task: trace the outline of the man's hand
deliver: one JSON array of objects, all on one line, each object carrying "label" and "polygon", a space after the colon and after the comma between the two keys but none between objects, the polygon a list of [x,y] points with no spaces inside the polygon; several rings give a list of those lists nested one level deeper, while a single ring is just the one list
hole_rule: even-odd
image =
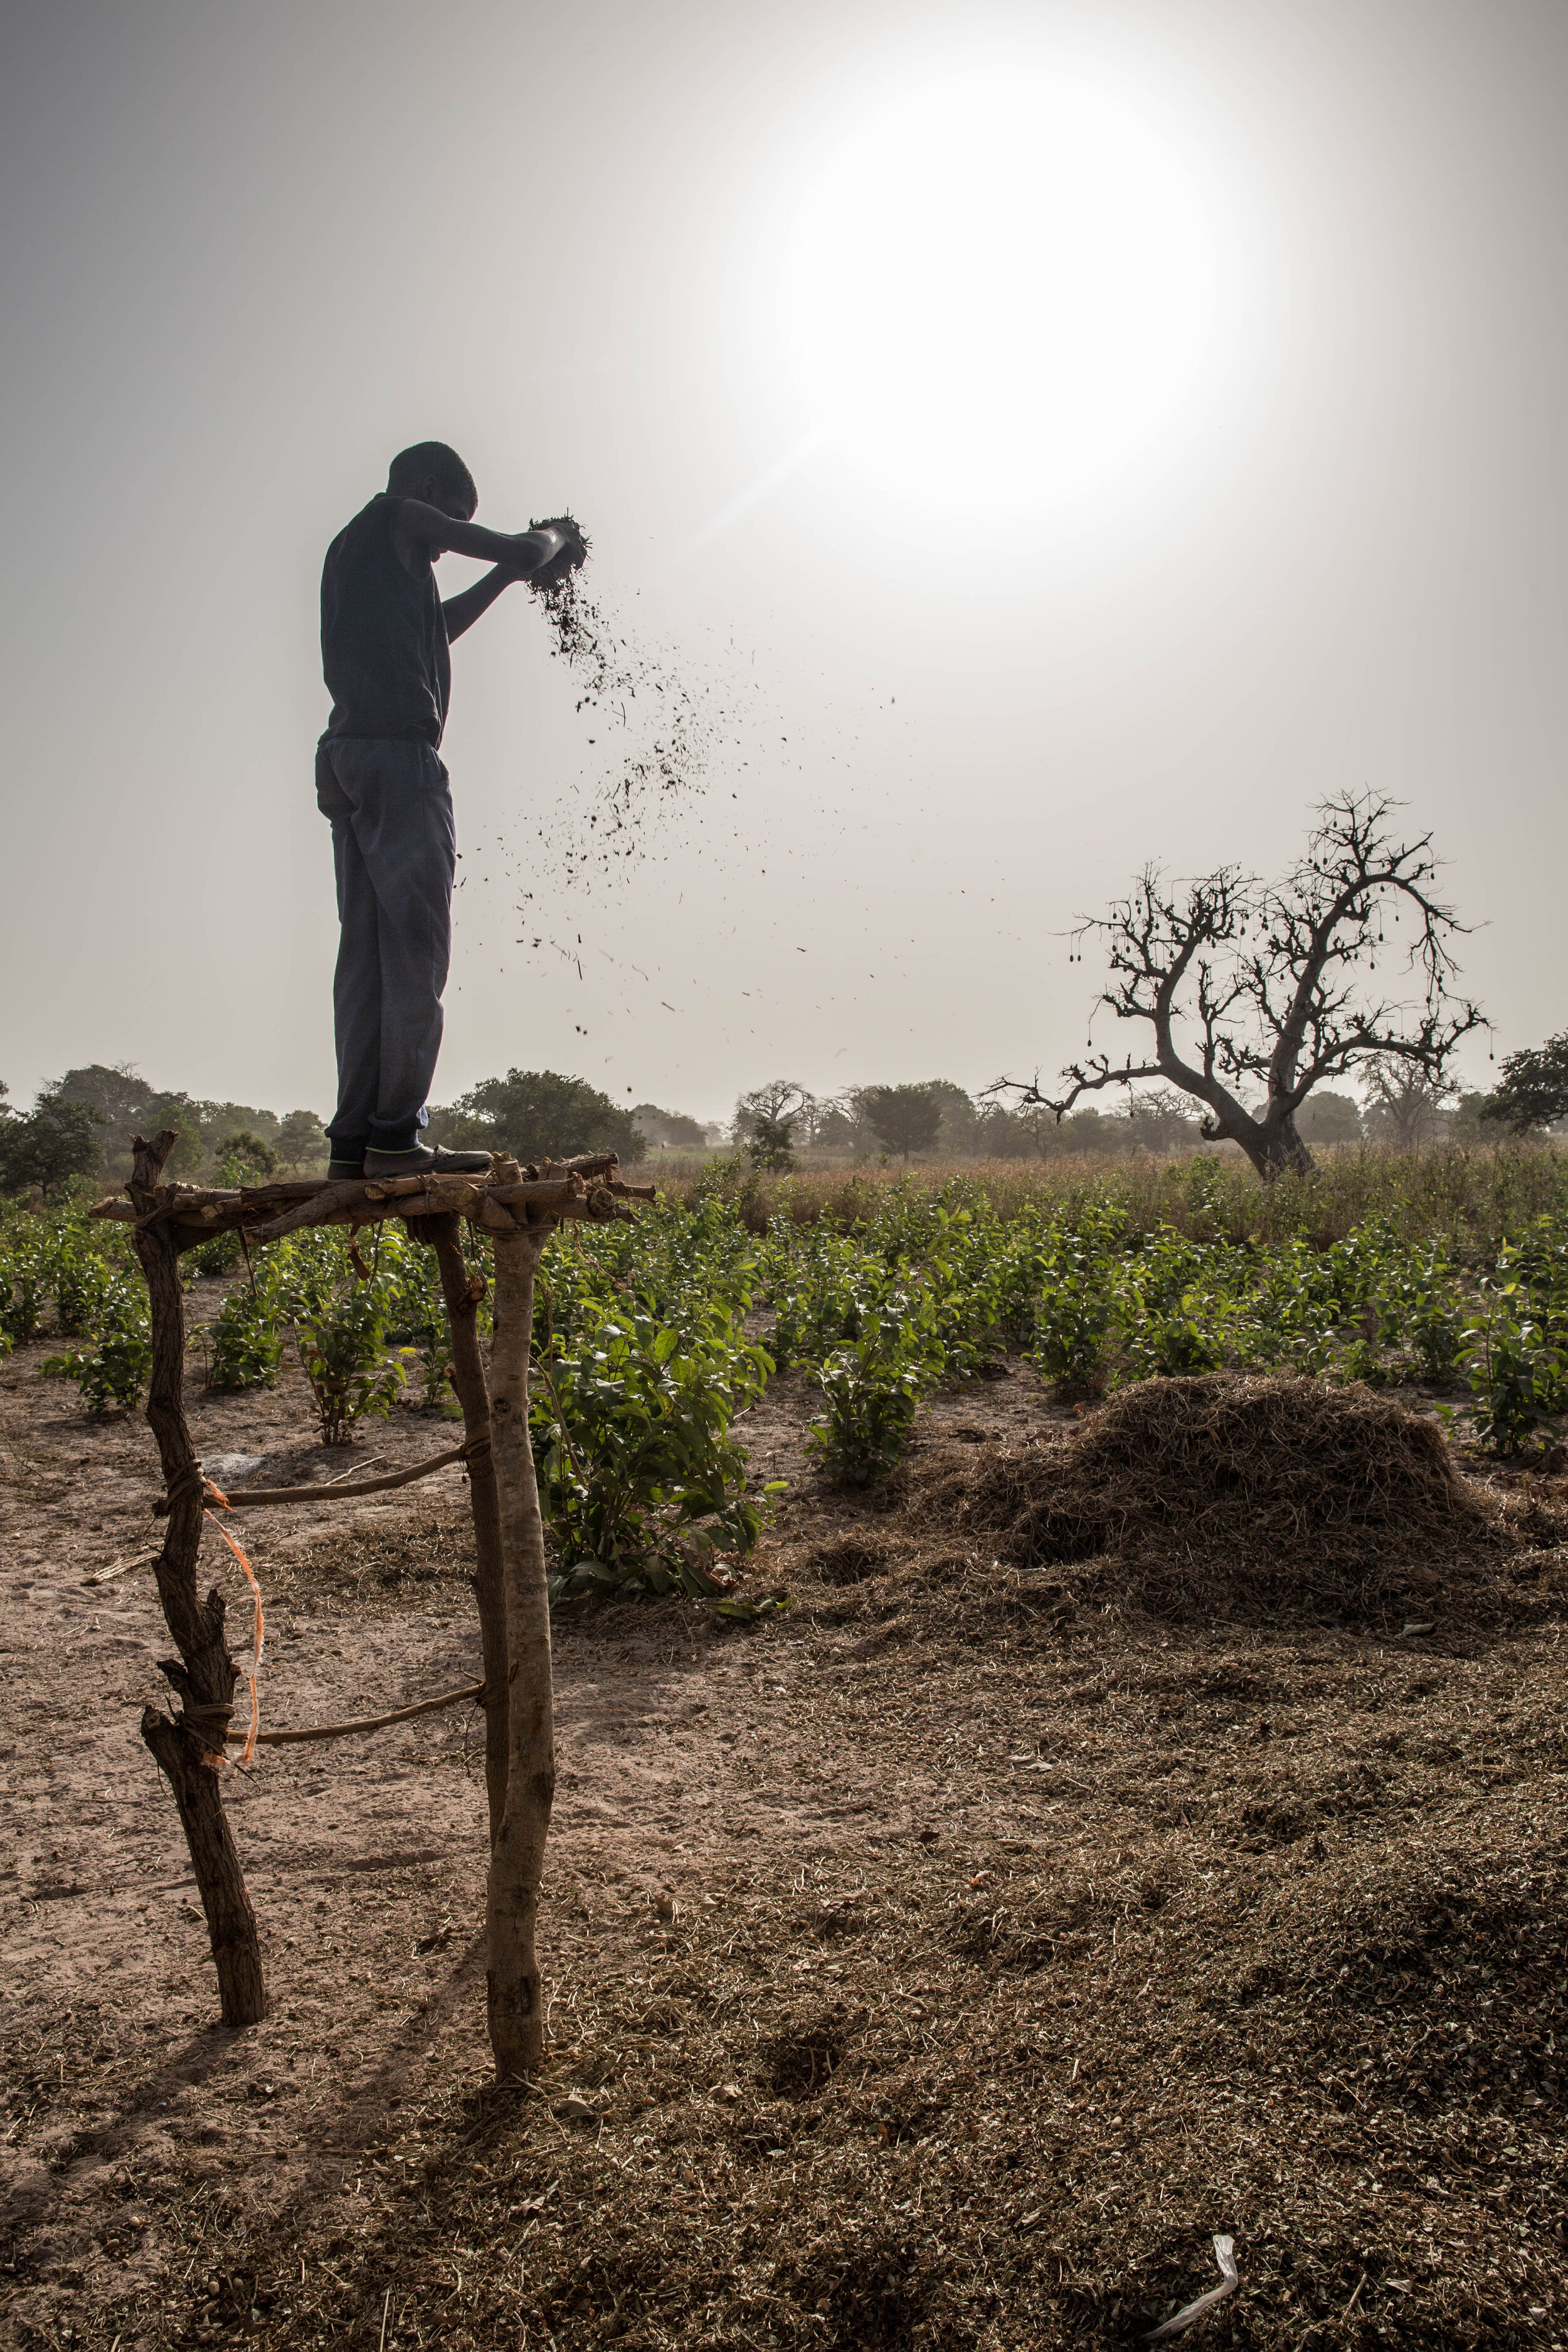
[{"label": "man's hand", "polygon": [[531,525],[531,536],[537,535],[552,541],[551,552],[530,577],[530,585],[537,590],[549,590],[558,586],[574,572],[581,569],[587,558],[589,543],[584,533],[573,517],[567,514]]}]

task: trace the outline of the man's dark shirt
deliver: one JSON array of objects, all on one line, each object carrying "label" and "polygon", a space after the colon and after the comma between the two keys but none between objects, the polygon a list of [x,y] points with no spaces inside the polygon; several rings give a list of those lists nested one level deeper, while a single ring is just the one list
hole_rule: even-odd
[{"label": "man's dark shirt", "polygon": [[411,575],[398,558],[392,536],[400,500],[380,493],[341,531],[327,551],[321,581],[321,637],[323,673],[334,704],[322,742],[337,737],[422,739],[439,747],[449,699],[450,667],[447,632],[433,570]]}]

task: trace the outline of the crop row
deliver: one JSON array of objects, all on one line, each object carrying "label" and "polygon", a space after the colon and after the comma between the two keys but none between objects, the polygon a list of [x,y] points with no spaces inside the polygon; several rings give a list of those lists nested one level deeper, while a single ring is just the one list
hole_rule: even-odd
[{"label": "crop row", "polygon": [[1545,1433],[1568,1404],[1568,1214],[1539,1213],[1482,1268],[1460,1266],[1442,1236],[1406,1237],[1394,1216],[1380,1213],[1322,1249],[1298,1235],[1276,1242],[1196,1240],[1167,1224],[1136,1225],[1112,1193],[1053,1209],[1032,1205],[1004,1220],[987,1195],[956,1181],[934,1197],[903,1187],[888,1193],[875,1217],[853,1231],[774,1220],[761,1248],[766,1286],[777,1309],[773,1345],[781,1361],[808,1369],[823,1389],[824,1407],[812,1441],[837,1476],[865,1484],[897,1460],[920,1401],[934,1385],[973,1376],[1004,1349],[1028,1357],[1063,1399],[1093,1397],[1129,1381],[1232,1369],[1289,1370],[1342,1381],[1468,1387],[1473,1432],[1499,1453],[1511,1455]]},{"label": "crop row", "polygon": [[[731,1210],[712,1200],[691,1213],[655,1209],[636,1225],[567,1231],[552,1244],[537,1286],[531,1427],[542,1498],[564,1584],[630,1583],[662,1591],[678,1583],[728,1608],[714,1559],[754,1546],[769,1499],[748,1492],[746,1458],[731,1423],[762,1392],[773,1361],[746,1331],[755,1247]],[[322,1443],[336,1445],[404,1399],[438,1414],[455,1413],[448,1328],[434,1253],[393,1223],[353,1243],[340,1231],[303,1232],[247,1256],[236,1235],[218,1236],[185,1259],[188,1288],[208,1274],[231,1277],[217,1313],[192,1331],[193,1358],[209,1387],[233,1391],[270,1386],[291,1349],[305,1376]],[[0,1352],[48,1332],[57,1343],[41,1370],[76,1381],[90,1412],[131,1409],[144,1391],[152,1360],[146,1287],[122,1230],[64,1207],[39,1216],[15,1211],[0,1223]],[[469,1235],[471,1271],[489,1290],[489,1244]]]},{"label": "crop row", "polygon": [[[1207,1237],[1136,1220],[1112,1191],[1001,1212],[985,1190],[956,1179],[940,1191],[893,1185],[851,1226],[779,1216],[754,1234],[717,1176],[681,1205],[661,1201],[631,1225],[566,1229],[549,1244],[537,1289],[531,1423],[542,1494],[562,1583],[721,1592],[717,1559],[754,1546],[773,1490],[750,1488],[735,1419],[759,1399],[776,1362],[804,1370],[820,1399],[807,1442],[831,1476],[863,1486],[897,1463],[921,1402],[937,1387],[982,1376],[1009,1352],[1030,1360],[1063,1398],[1090,1398],[1128,1381],[1231,1368],[1290,1370],[1342,1381],[1422,1383],[1468,1396],[1474,1434],[1505,1455],[1540,1442],[1568,1406],[1568,1213],[1538,1213],[1481,1265],[1459,1263],[1448,1241],[1378,1213],[1333,1243]],[[339,1444],[400,1400],[453,1413],[447,1325],[433,1252],[391,1223],[352,1244],[341,1232],[301,1233],[246,1259],[232,1234],[193,1253],[186,1275],[230,1277],[218,1312],[192,1334],[195,1355],[210,1387],[239,1391],[271,1384],[291,1349],[305,1376],[323,1444]],[[131,1408],[145,1388],[151,1358],[145,1290],[123,1231],[66,1207],[0,1218],[0,1350],[50,1334],[44,1370],[76,1381],[89,1412]],[[469,1235],[473,1274],[488,1281],[488,1244]]]}]

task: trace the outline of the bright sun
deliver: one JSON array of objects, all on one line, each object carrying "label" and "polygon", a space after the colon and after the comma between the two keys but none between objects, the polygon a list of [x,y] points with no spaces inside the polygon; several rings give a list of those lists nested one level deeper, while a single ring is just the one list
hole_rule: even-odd
[{"label": "bright sun", "polygon": [[885,104],[799,190],[784,289],[786,332],[803,392],[825,427],[856,461],[925,490],[1041,498],[1071,493],[1115,472],[1165,430],[1190,394],[1205,344],[1212,303],[1210,241],[1193,167],[1162,129],[1131,107],[1066,78],[1033,73],[960,79]]}]

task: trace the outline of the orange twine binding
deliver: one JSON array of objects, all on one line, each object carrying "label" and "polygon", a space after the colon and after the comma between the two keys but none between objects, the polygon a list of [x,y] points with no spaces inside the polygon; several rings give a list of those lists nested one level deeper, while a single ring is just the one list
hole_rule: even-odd
[{"label": "orange twine binding", "polygon": [[[216,1527],[241,1566],[255,1596],[255,1615],[253,1657],[247,1675],[251,1709],[249,1730],[240,1764],[248,1764],[253,1759],[259,1720],[257,1676],[261,1664],[265,1628],[260,1589],[246,1553],[214,1513],[204,1507],[204,1516]],[[233,1508],[227,1497],[208,1479],[206,1488],[226,1511]]]}]

